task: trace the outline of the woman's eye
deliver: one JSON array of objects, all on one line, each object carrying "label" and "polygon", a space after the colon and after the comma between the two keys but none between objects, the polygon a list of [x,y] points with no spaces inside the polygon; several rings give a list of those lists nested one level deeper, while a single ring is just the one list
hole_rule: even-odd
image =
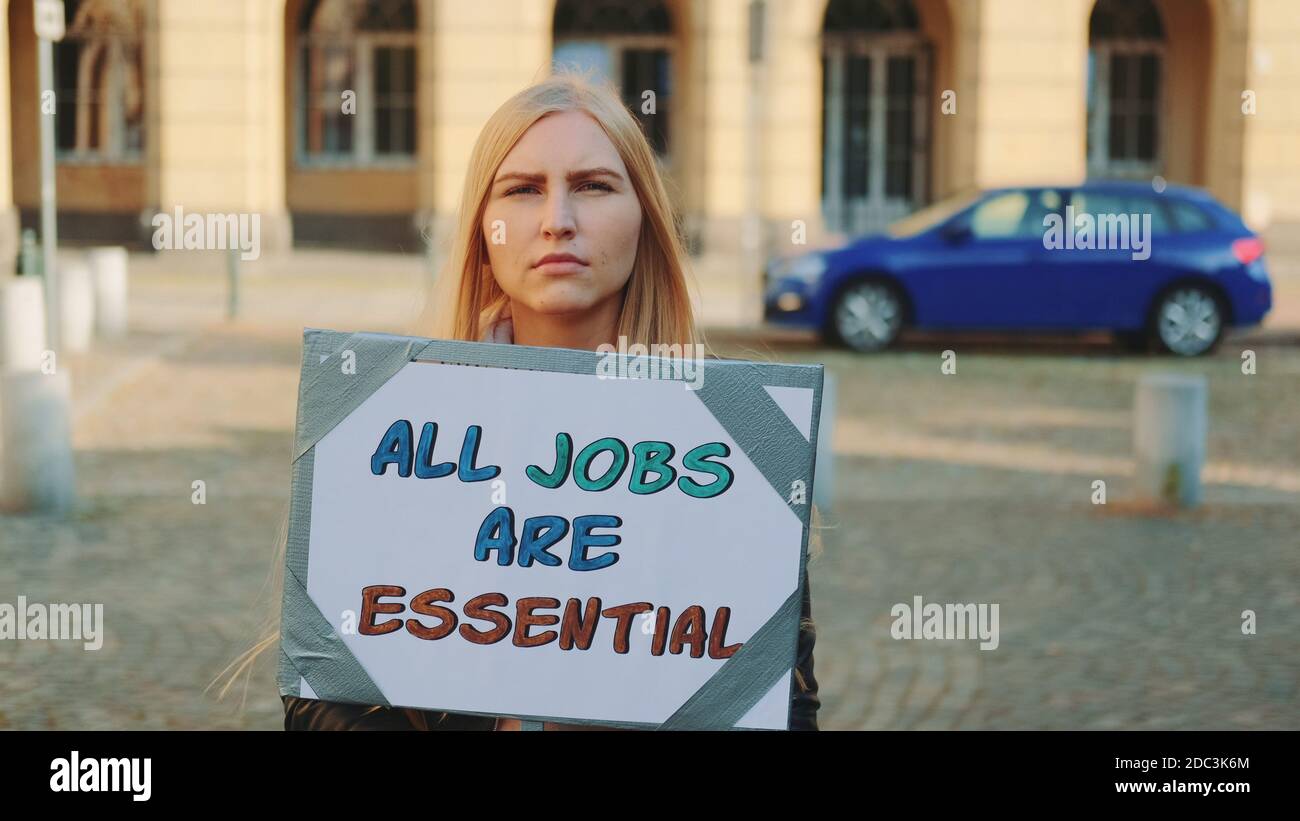
[{"label": "woman's eye", "polygon": [[[614,189],[609,184],[598,181],[589,181],[580,185],[577,190],[581,191],[586,190],[590,187],[594,190],[612,192]],[[520,185],[505,191],[504,196],[511,196],[524,193],[536,193],[540,191],[536,185]]]}]

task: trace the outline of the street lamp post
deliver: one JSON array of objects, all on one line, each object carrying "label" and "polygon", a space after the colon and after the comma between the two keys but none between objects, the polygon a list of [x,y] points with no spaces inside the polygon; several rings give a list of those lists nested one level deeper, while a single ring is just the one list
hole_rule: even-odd
[{"label": "street lamp post", "polygon": [[60,348],[60,303],[58,289],[55,171],[55,154],[54,110],[46,111],[46,107],[53,104],[53,43],[62,39],[65,33],[64,6],[62,0],[34,0],[34,19],[38,45],[38,81],[41,94],[41,115],[39,119],[41,170],[41,229],[43,272],[46,293],[47,341],[49,349],[57,353]]}]

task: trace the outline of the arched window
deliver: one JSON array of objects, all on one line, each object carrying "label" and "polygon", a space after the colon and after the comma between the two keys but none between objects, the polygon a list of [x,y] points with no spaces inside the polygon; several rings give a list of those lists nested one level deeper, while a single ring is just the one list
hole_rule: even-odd
[{"label": "arched window", "polygon": [[1088,164],[1090,176],[1149,178],[1161,170],[1160,133],[1161,91],[1165,33],[1159,13],[1151,0],[1098,0],[1090,19],[1089,33],[1090,43],[1088,73]]},{"label": "arched window", "polygon": [[410,162],[416,154],[416,13],[414,0],[305,0],[299,20],[298,160],[305,163],[364,165],[395,161]]},{"label": "arched window", "polygon": [[144,106],[142,38],[145,27],[141,0],[69,0],[64,4],[66,37],[54,45],[54,72],[56,119],[56,150],[60,161],[137,162],[141,160],[144,135]]},{"label": "arched window", "polygon": [[925,200],[928,126],[925,101],[930,63],[928,47],[921,34],[919,15],[911,0],[831,0],[827,7],[822,36],[823,100],[823,210],[830,229],[854,233],[877,230],[911,212]]},{"label": "arched window", "polygon": [[672,54],[674,49],[672,18],[664,3],[633,0],[559,0],[556,5],[553,34],[555,65],[594,69],[598,76],[612,79],[620,90],[624,102],[640,121],[654,149],[662,158],[668,154],[672,100]]}]

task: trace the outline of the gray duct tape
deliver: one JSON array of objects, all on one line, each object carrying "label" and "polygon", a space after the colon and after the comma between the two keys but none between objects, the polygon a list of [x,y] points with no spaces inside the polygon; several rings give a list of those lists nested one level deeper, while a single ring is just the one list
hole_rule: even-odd
[{"label": "gray duct tape", "polygon": [[312,601],[301,581],[291,573],[286,573],[281,641],[282,651],[320,699],[371,705],[391,706],[387,700]]},{"label": "gray duct tape", "polygon": [[306,590],[314,450],[309,450],[294,463],[288,541],[286,548],[284,586],[281,617],[281,649],[283,657],[280,673],[281,694],[299,695],[295,672],[308,682],[318,699],[387,706],[388,702],[312,600]]},{"label": "gray duct tape", "polygon": [[283,696],[287,695],[295,697],[301,697],[301,674],[293,664],[281,645],[277,669],[277,682],[279,694]]},{"label": "gray duct tape", "polygon": [[510,344],[486,343],[473,343],[460,341],[432,340],[413,357],[419,361],[530,370],[536,370],[596,376],[602,355],[593,351],[557,348],[541,348]]},{"label": "gray duct tape", "polygon": [[767,621],[711,678],[657,729],[664,730],[730,730],[776,683],[784,673],[794,668],[795,648],[791,635],[791,624],[798,621],[801,604],[801,590],[796,589]]},{"label": "gray duct tape", "polygon": [[[336,332],[308,330],[304,335],[304,356],[300,384],[299,408],[293,457],[297,459],[415,357],[416,353],[427,344],[427,340],[362,333],[344,335]],[[351,363],[344,360],[349,351]]]},{"label": "gray duct tape", "polygon": [[[814,394],[811,436],[807,440],[762,386],[774,380],[765,380],[764,370],[775,371],[760,364],[733,363],[731,367],[706,368],[704,382],[696,394],[767,480],[785,504],[805,526],[809,523],[810,500],[812,496],[813,449],[820,399],[820,372],[813,387]],[[789,504],[796,480],[805,484],[804,503]],[[750,368],[760,370],[757,374],[745,372]]]}]

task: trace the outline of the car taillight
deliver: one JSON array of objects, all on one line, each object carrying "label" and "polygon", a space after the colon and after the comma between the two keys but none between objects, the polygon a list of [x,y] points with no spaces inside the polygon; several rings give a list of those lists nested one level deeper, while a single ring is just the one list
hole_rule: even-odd
[{"label": "car taillight", "polygon": [[1243,265],[1249,264],[1259,258],[1264,252],[1264,246],[1260,239],[1252,237],[1235,240],[1231,246],[1233,255]]}]

